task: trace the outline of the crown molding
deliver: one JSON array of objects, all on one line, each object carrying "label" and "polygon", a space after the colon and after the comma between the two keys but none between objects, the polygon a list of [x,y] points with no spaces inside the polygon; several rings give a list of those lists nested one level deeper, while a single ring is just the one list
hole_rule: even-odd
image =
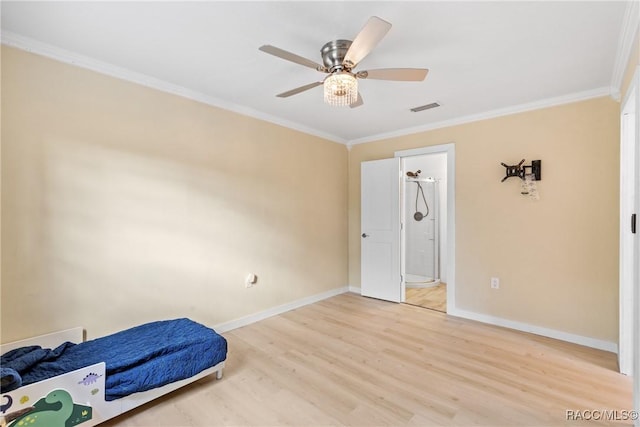
[{"label": "crown molding", "polygon": [[[256,110],[203,94],[193,90],[82,55],[4,30],[1,31],[1,40],[2,44],[116,78],[168,93],[281,126],[307,134],[345,145],[349,151],[354,145],[413,134],[497,117],[605,96],[611,96],[615,98],[616,86],[601,88],[489,111],[416,127],[407,128],[395,131],[349,140]],[[616,69],[621,68],[620,82],[626,66],[617,64],[621,61],[626,64],[638,25],[637,15],[634,19],[631,15],[638,12],[638,2],[632,2],[627,8],[617,57],[626,59],[616,59]],[[621,91],[618,83],[617,92]]]},{"label": "crown molding", "polygon": [[610,87],[604,87],[597,89],[550,98],[537,101],[484,112],[420,126],[371,136],[349,141],[347,145],[349,146],[403,136],[453,126],[509,115],[561,105],[610,95],[611,91]]},{"label": "crown molding", "polygon": [[611,87],[611,95],[616,101],[620,101],[621,97],[621,86],[635,39],[638,29],[640,18],[640,2],[636,1],[628,1],[619,35],[617,51],[612,74]]},{"label": "crown molding", "polygon": [[335,135],[324,132],[256,110],[239,105],[214,97],[140,73],[136,72],[101,61],[26,37],[2,29],[1,36],[1,43],[5,45],[89,70],[154,89],[196,101],[205,104],[251,117],[334,142],[346,145],[348,141]]}]

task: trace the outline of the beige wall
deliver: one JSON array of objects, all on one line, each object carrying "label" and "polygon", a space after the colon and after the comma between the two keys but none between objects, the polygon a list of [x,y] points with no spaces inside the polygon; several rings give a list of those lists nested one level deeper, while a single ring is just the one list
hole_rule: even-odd
[{"label": "beige wall", "polygon": [[[78,325],[85,326],[91,338],[150,320],[187,316],[211,326],[347,285],[347,149],[343,145],[2,46],[2,275],[1,330],[3,342]],[[243,281],[249,271],[258,274],[259,284],[246,290]]]},{"label": "beige wall", "polygon": [[[95,337],[147,320],[185,316],[213,325],[339,287],[360,284],[359,193],[360,161],[394,156],[393,151],[452,142],[456,144],[457,303],[459,308],[615,342],[617,338],[619,104],[603,98],[354,146],[347,157],[345,146],[9,48],[2,47],[2,342],[81,324]],[[515,178],[500,184],[504,171],[499,162],[515,163],[522,158],[543,160],[543,180],[539,183],[541,201],[522,198]],[[248,272],[258,273],[260,285],[247,290],[242,283]],[[490,276],[501,277],[501,290],[489,290]],[[637,41],[632,58],[638,59]]]},{"label": "beige wall", "polygon": [[[349,284],[360,286],[360,162],[368,160],[393,157],[394,151],[454,142],[456,151],[456,290],[457,308],[617,343],[618,320],[619,104],[607,97],[465,124],[387,140],[355,145],[349,155]],[[538,184],[541,198],[538,202],[522,197],[516,177],[500,183],[505,171],[500,162],[513,164],[522,159],[542,159],[542,180]],[[501,278],[500,290],[490,290],[489,282],[492,275]]]}]

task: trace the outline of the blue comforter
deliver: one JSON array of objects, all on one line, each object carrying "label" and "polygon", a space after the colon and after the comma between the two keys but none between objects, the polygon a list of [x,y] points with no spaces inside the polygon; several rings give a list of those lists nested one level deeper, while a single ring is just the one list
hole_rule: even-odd
[{"label": "blue comforter", "polygon": [[78,344],[65,343],[55,349],[43,349],[39,347],[25,347],[8,352],[0,358],[0,364],[3,369],[10,369],[19,374],[23,386],[100,362],[106,362],[106,400],[114,400],[136,392],[141,392],[165,385],[172,382],[188,378],[226,359],[227,341],[213,330],[188,319],[176,319],[145,324],[104,337]]}]

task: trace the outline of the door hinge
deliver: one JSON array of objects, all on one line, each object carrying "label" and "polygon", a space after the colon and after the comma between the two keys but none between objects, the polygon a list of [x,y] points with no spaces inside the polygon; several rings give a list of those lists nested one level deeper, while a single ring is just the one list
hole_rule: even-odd
[{"label": "door hinge", "polygon": [[631,232],[634,234],[636,234],[636,215],[634,212],[631,216]]}]

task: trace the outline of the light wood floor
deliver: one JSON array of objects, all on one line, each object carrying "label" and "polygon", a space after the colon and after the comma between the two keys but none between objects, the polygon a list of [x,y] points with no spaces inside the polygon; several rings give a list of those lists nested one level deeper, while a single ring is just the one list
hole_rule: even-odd
[{"label": "light wood floor", "polygon": [[[566,410],[589,409],[629,410],[632,406],[632,380],[617,373],[614,354],[453,317],[405,304],[388,303],[351,294],[343,294],[332,298],[225,333],[229,345],[228,362],[223,379],[206,378],[108,422],[103,426],[275,426],[284,425],[307,426],[351,425],[356,426],[431,426],[435,425],[536,426],[574,425],[580,423],[566,421]],[[605,423],[590,421],[581,424],[593,426]]]},{"label": "light wood floor", "polygon": [[405,297],[405,302],[408,304],[414,305],[435,310],[442,312],[446,312],[446,283],[441,283],[436,286],[421,288],[406,288]]}]

